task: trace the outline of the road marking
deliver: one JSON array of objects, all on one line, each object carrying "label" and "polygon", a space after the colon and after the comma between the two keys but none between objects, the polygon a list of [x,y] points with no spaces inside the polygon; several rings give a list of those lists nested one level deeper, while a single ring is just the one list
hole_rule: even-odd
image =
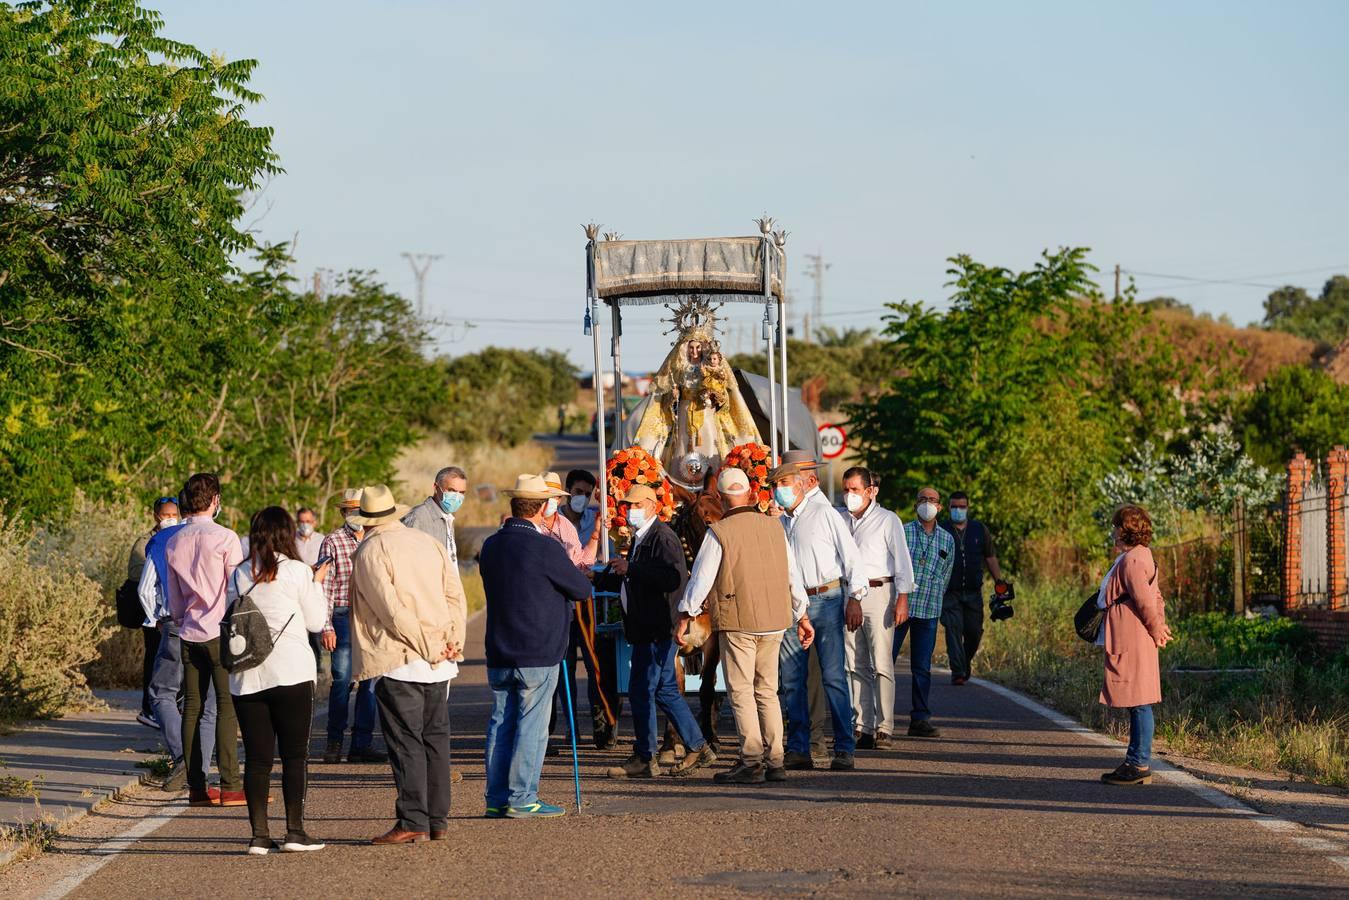
[{"label": "road marking", "polygon": [[1331,841],[1320,838],[1310,837],[1293,837],[1292,840],[1299,845],[1311,850],[1320,851],[1337,851],[1341,849],[1341,846]]},{"label": "road marking", "polygon": [[129,848],[141,838],[147,836],[179,815],[189,807],[185,801],[178,805],[170,806],[165,811],[145,818],[113,840],[103,842],[98,848],[89,850],[86,854],[91,858],[84,862],[73,872],[56,883],[42,896],[43,900],[58,900],[71,892],[115,857],[118,853]]},{"label": "road marking", "polygon": [[[1153,771],[1173,783],[1183,787],[1207,802],[1232,814],[1246,816],[1252,821],[1271,831],[1282,833],[1298,831],[1300,827],[1295,823],[1262,813],[1226,793],[1203,782],[1192,774],[1179,769],[1164,760],[1154,760],[1152,766]],[[1126,745],[1121,741],[1088,728],[1075,720],[1012,689],[980,678],[971,678],[970,682],[996,694],[1051,721],[1063,729],[1098,744],[1118,748]],[[1338,846],[1318,838],[1291,838],[1309,849],[1338,850]],[[1349,871],[1349,856],[1329,856],[1328,860]],[[1329,846],[1312,848],[1313,841]]]}]

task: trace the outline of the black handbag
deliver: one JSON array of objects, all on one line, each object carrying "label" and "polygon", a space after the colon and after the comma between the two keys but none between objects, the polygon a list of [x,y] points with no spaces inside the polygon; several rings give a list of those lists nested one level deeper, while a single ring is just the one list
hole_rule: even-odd
[{"label": "black handbag", "polygon": [[[137,582],[128,579],[115,591],[116,614],[118,623],[121,627],[133,629],[139,628],[145,623],[146,615],[139,598]],[[147,566],[154,563],[147,562]]]},{"label": "black handbag", "polygon": [[1104,623],[1106,610],[1097,606],[1099,591],[1092,593],[1079,608],[1074,616],[1074,628],[1078,636],[1084,641],[1094,644]]}]

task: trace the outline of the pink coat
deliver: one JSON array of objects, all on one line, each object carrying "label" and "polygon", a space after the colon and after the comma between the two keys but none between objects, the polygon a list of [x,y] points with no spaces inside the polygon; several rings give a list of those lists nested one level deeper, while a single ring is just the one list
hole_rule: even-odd
[{"label": "pink coat", "polygon": [[[1105,674],[1100,703],[1118,708],[1155,704],[1161,701],[1159,655],[1154,636],[1160,634],[1165,622],[1164,602],[1158,584],[1156,564],[1149,548],[1137,545],[1128,551],[1113,572],[1106,586],[1105,597],[1107,605],[1104,627]],[[1129,598],[1117,603],[1125,593]]]}]

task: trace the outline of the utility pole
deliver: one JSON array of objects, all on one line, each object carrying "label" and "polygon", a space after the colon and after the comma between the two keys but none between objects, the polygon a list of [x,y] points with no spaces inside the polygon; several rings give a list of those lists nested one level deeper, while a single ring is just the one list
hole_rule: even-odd
[{"label": "utility pole", "polygon": [[[811,319],[818,328],[823,318],[823,286],[824,272],[833,266],[825,262],[822,252],[815,254],[806,254],[805,258],[810,261],[811,267],[805,274],[814,280],[814,292]],[[805,339],[809,340],[809,329],[807,325]]]},{"label": "utility pole", "polygon": [[424,289],[426,277],[433,262],[442,258],[443,254],[414,253],[404,252],[400,256],[407,259],[414,272],[417,282],[417,314],[419,319],[425,319]]},{"label": "utility pole", "polygon": [[1116,264],[1114,268],[1114,298],[1117,302],[1120,298],[1120,291],[1121,269],[1120,264]]}]

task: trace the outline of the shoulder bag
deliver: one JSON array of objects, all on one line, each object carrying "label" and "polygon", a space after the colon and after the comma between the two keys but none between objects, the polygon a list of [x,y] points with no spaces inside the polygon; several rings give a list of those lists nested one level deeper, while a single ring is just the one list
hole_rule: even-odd
[{"label": "shoulder bag", "polygon": [[276,640],[294,617],[293,613],[275,634],[271,630],[264,615],[250,596],[256,582],[229,606],[221,623],[219,650],[221,665],[232,674],[240,673],[254,668],[262,664],[272,652]]}]

